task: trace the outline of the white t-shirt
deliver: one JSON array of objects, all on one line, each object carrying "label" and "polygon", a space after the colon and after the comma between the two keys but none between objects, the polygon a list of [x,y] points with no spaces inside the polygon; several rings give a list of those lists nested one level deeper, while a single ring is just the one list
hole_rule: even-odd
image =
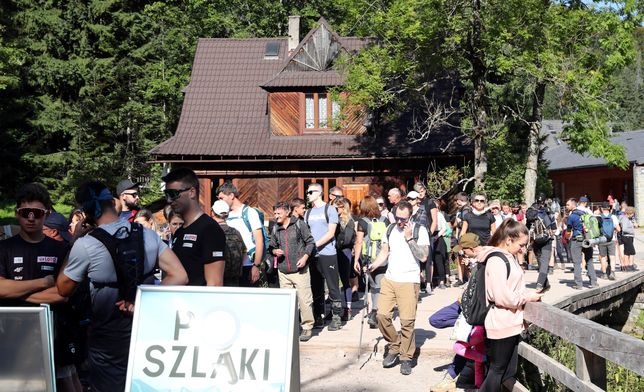
[{"label": "white t-shirt", "polygon": [[[389,247],[388,266],[386,274],[387,279],[395,282],[404,283],[420,283],[420,270],[419,263],[413,255],[409,246],[404,236],[404,232],[396,224],[389,237],[385,236],[382,243],[387,243]],[[418,245],[429,246],[429,236],[426,228],[421,226],[419,232],[419,236],[417,241]],[[412,222],[412,233],[414,224]]]},{"label": "white t-shirt", "polygon": [[[262,228],[264,222],[260,222],[259,215],[254,208],[248,208],[248,222],[250,223],[251,231],[249,231],[247,226],[242,217],[242,212],[246,205],[242,205],[237,211],[230,211],[226,220],[226,222],[229,226],[238,230],[241,235],[248,252],[249,252],[255,249],[255,245],[253,240],[252,231]],[[253,262],[246,253],[243,262],[243,266],[251,266]]]}]

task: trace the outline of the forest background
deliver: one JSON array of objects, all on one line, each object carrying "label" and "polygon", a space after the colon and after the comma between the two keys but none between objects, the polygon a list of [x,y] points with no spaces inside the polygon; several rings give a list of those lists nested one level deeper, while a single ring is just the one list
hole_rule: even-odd
[{"label": "forest background", "polygon": [[[417,126],[409,140],[428,137],[442,126],[457,126],[477,143],[477,156],[471,168],[477,184],[493,197],[516,201],[526,198],[526,189],[549,191],[539,134],[541,119],[562,119],[567,125],[562,135],[574,151],[605,157],[610,164],[625,167],[624,150],[607,142],[611,133],[644,128],[644,93],[641,73],[644,32],[641,26],[642,1],[631,0],[619,2],[567,1],[403,0],[384,1],[348,0],[292,1],[188,0],[178,1],[101,0],[5,0],[0,3],[0,147],[3,163],[0,167],[0,200],[10,200],[19,184],[34,180],[45,184],[59,203],[73,204],[73,188],[82,180],[95,177],[113,185],[122,178],[146,178],[158,184],[161,167],[147,164],[150,149],[171,136],[176,129],[198,39],[204,37],[286,37],[288,15],[301,15],[301,33],[310,30],[322,15],[341,36],[375,37],[379,44],[338,65],[345,73],[350,97],[386,119],[393,119],[412,107],[418,114]],[[446,79],[457,81],[450,94],[436,95],[436,86]]]}]

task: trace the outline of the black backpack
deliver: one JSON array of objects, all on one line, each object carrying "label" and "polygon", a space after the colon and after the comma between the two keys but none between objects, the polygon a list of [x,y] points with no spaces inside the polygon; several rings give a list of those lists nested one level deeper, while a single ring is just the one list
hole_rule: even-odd
[{"label": "black backpack", "polygon": [[489,254],[483,262],[477,264],[477,269],[473,271],[470,279],[461,299],[461,306],[462,312],[468,324],[473,325],[484,325],[485,319],[488,312],[493,303],[486,305],[486,295],[485,272],[487,261],[492,257],[497,256],[503,259],[506,265],[507,271],[506,280],[510,273],[510,265],[508,260],[502,252],[498,251],[494,251]]},{"label": "black backpack", "polygon": [[88,234],[98,240],[106,247],[110,254],[112,259],[117,277],[117,282],[101,282],[91,281],[95,288],[109,287],[118,289],[119,293],[119,300],[125,300],[134,304],[138,285],[146,283],[153,283],[154,268],[145,273],[145,255],[143,229],[142,225],[132,222],[129,228],[125,226],[120,228],[112,235],[100,227],[93,230]]},{"label": "black backpack", "polygon": [[224,268],[224,286],[238,287],[243,270],[243,263],[244,257],[247,253],[246,247],[240,232],[234,228],[226,224],[220,224],[221,227],[225,235],[226,241],[224,256],[225,265]]}]

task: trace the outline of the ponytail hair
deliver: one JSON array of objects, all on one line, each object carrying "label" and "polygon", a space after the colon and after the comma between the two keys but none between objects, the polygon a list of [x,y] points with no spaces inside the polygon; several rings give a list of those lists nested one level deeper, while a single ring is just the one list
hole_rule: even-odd
[{"label": "ponytail hair", "polygon": [[497,247],[508,239],[516,240],[522,235],[528,236],[529,234],[527,227],[522,223],[516,221],[512,219],[505,219],[501,224],[495,231],[488,243],[488,245]]}]

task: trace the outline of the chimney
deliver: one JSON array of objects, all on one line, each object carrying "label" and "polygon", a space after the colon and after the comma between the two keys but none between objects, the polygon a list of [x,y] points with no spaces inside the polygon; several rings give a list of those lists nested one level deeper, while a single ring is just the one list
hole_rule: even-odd
[{"label": "chimney", "polygon": [[288,25],[288,53],[290,56],[298,45],[300,40],[299,35],[300,16],[289,16]]}]

